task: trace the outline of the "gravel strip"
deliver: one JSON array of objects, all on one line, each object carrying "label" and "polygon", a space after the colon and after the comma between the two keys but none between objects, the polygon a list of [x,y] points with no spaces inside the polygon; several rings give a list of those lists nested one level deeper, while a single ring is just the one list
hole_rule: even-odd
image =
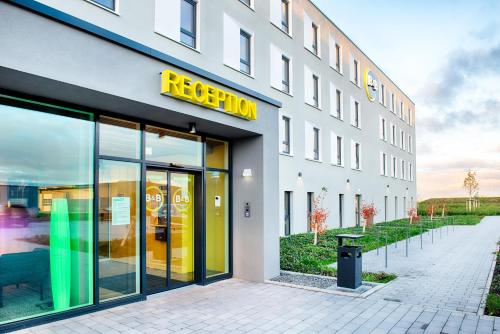
[{"label": "gravel strip", "polygon": [[270,279],[273,281],[298,285],[311,287],[323,289],[326,289],[332,286],[336,286],[336,278],[314,276],[298,274],[281,273],[280,276]]}]

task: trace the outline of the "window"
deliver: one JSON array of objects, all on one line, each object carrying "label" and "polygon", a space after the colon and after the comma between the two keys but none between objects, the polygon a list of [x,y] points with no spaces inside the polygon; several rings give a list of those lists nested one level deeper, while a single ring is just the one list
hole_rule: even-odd
[{"label": "window", "polygon": [[99,151],[100,155],[126,158],[137,159],[141,159],[141,132],[139,123],[135,123],[113,118],[101,116],[99,124],[99,138],[100,142],[99,147]]},{"label": "window", "polygon": [[281,0],[281,29],[287,33],[289,33],[289,21],[290,17],[289,12],[289,0]]},{"label": "window", "polygon": [[359,64],[357,60],[353,58],[352,63],[351,74],[351,78],[352,82],[359,86],[360,82],[359,81]]},{"label": "window", "polygon": [[343,220],[344,204],[344,194],[339,194],[339,228],[342,228],[343,224]]},{"label": "window", "polygon": [[251,38],[250,34],[249,34],[243,30],[240,30],[240,71],[244,73],[249,74],[251,73]]},{"label": "window", "polygon": [[336,116],[338,119],[342,119],[342,93],[340,90],[336,89]]},{"label": "window", "polygon": [[380,101],[382,105],[386,106],[386,89],[384,84],[381,84],[380,97]]},{"label": "window", "polygon": [[285,236],[289,236],[291,232],[291,202],[292,192],[290,191],[285,191],[284,194],[284,234]]},{"label": "window", "polygon": [[412,136],[410,134],[408,137],[408,152],[411,153],[413,152],[412,146],[413,146]]},{"label": "window", "polygon": [[409,167],[409,180],[412,181],[413,181],[413,166],[410,162]]},{"label": "window", "polygon": [[400,133],[400,149],[404,150],[405,148],[405,135],[403,130],[401,130]]},{"label": "window", "polygon": [[225,169],[229,169],[229,160],[228,156],[229,146],[228,142],[218,140],[209,138],[206,138],[206,149],[205,147],[206,155],[205,153],[206,166],[210,168]]},{"label": "window", "polygon": [[392,157],[392,167],[391,176],[395,178],[397,178],[397,158],[393,156]]},{"label": "window", "polygon": [[339,136],[337,136],[336,139],[336,149],[337,147],[336,154],[337,152],[336,157],[337,165],[342,166],[343,164],[343,138]]},{"label": "window", "polygon": [[341,72],[341,48],[339,44],[335,43],[335,69],[339,72]]},{"label": "window", "polygon": [[286,56],[282,56],[282,90],[287,93],[291,92],[290,91],[290,61]]},{"label": "window", "polygon": [[386,119],[381,117],[380,118],[380,139],[387,141],[386,124]]},{"label": "window", "polygon": [[360,112],[359,103],[360,102],[356,101],[354,103],[354,121],[353,125],[358,128],[360,128]]},{"label": "window", "polygon": [[282,117],[283,125],[283,132],[282,149],[282,153],[290,154],[291,153],[290,144],[290,118],[284,116]]},{"label": "window", "polygon": [[394,114],[395,112],[395,97],[394,93],[391,93],[391,99],[390,112],[391,110]]},{"label": "window", "polygon": [[114,0],[88,0],[91,2],[99,5],[100,6],[104,7],[113,11],[116,11],[116,1]]},{"label": "window", "polygon": [[391,143],[392,145],[396,145],[396,127],[395,125],[391,123]]},{"label": "window", "polygon": [[316,160],[320,160],[320,129],[316,128],[313,128],[313,135],[314,133],[313,142],[313,159]]},{"label": "window", "polygon": [[185,44],[191,47],[196,48],[196,9],[197,3],[193,0],[181,0],[181,16],[180,37],[180,41]]},{"label": "window", "polygon": [[355,169],[360,169],[360,145],[359,143],[355,143]]},{"label": "window", "polygon": [[394,215],[395,215],[394,218],[397,219],[398,217],[398,198],[396,195],[394,199],[395,200]]},{"label": "window", "polygon": [[406,175],[405,174],[406,170],[405,161],[403,160],[401,160],[401,179],[405,180],[406,179]]},{"label": "window", "polygon": [[312,23],[311,27],[312,31],[312,43],[311,48],[312,46],[312,51],[317,55],[319,54],[318,49],[318,42],[319,44],[318,37],[318,27],[316,24]]},{"label": "window", "polygon": [[387,174],[387,154],[382,152],[380,152],[380,173],[381,175],[386,176]]},{"label": "window", "polygon": [[400,103],[399,113],[399,117],[402,118],[403,118],[404,109],[404,105],[402,101]]},{"label": "window", "polygon": [[356,227],[359,227],[361,224],[361,196],[360,194],[356,194],[355,197],[355,223]]},{"label": "window", "polygon": [[[93,222],[94,156],[95,124],[92,114],[53,108],[47,105],[43,107],[26,102],[17,102],[15,107],[0,103],[0,141],[5,144],[0,146],[0,276],[0,301],[4,303],[0,310],[0,324],[74,309],[94,304],[94,233]],[[130,263],[136,263],[131,255]]]},{"label": "window", "polygon": [[307,192],[307,231],[309,232],[311,231],[310,218],[313,210],[314,192]]},{"label": "window", "polygon": [[[230,261],[229,250],[230,231],[229,224],[229,179],[229,173],[222,171],[207,171],[205,173],[205,224],[206,254],[205,258],[206,266],[206,277],[213,277],[224,274],[229,272],[229,265]],[[175,247],[177,251],[182,253],[183,249]],[[183,240],[178,243],[182,244]]]},{"label": "window", "polygon": [[388,196],[384,196],[384,221],[387,221],[388,219]]},{"label": "window", "polygon": [[312,95],[313,100],[313,104],[314,106],[319,108],[319,77],[313,74],[312,78],[313,84],[313,97]]}]

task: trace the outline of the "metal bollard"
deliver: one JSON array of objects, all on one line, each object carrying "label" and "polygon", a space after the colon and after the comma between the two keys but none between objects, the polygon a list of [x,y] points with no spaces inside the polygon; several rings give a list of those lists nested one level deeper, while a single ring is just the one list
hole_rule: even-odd
[{"label": "metal bollard", "polygon": [[387,239],[387,232],[385,235],[385,268],[387,268],[388,260],[388,254]]}]

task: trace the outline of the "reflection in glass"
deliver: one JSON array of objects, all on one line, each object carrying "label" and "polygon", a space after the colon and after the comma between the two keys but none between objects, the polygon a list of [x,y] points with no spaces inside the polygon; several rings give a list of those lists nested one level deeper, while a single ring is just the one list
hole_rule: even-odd
[{"label": "reflection in glass", "polygon": [[206,198],[205,202],[206,218],[206,276],[210,277],[229,272],[229,223],[228,190],[228,174],[224,172],[220,172],[206,171]]},{"label": "reflection in glass", "polygon": [[171,280],[175,282],[189,282],[194,280],[194,198],[194,175],[190,174],[170,173],[170,197],[171,219],[170,230],[171,228],[171,243],[170,247],[171,253]]},{"label": "reflection in glass", "polygon": [[227,142],[206,138],[206,166],[211,168],[228,169],[228,144]]},{"label": "reflection in glass", "polygon": [[139,280],[140,267],[139,263],[140,209],[140,164],[105,160],[100,160],[99,165],[99,276],[100,300],[106,300],[132,294],[139,293]]},{"label": "reflection in glass", "polygon": [[172,131],[170,130],[147,126],[146,129],[146,141],[145,156],[146,160],[168,163],[192,166],[202,166],[202,147],[201,137],[194,135]]},{"label": "reflection in glass", "polygon": [[93,160],[94,123],[91,116],[83,113],[74,113],[75,118],[4,105],[0,105],[0,208],[0,315],[0,324],[61,311],[80,306],[88,305],[93,302],[93,240],[92,236]]},{"label": "reflection in glass", "polygon": [[141,134],[139,125],[140,124],[107,117],[100,117],[99,124],[99,150],[101,155],[136,159],[140,159],[141,149],[140,150]]},{"label": "reflection in glass", "polygon": [[163,171],[148,170],[146,176],[146,192],[145,196],[146,214],[146,259],[147,291],[158,291],[167,287],[167,243],[168,239],[167,228],[168,211],[167,198],[167,173]]}]

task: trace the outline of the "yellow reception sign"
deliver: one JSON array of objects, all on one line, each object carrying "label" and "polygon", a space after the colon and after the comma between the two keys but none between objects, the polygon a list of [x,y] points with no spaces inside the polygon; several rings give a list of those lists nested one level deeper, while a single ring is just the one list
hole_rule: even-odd
[{"label": "yellow reception sign", "polygon": [[257,120],[257,112],[256,103],[226,91],[198,81],[191,81],[193,79],[170,70],[166,70],[161,73],[161,94],[169,94],[174,97],[217,110],[221,109],[227,113],[250,120]]}]

